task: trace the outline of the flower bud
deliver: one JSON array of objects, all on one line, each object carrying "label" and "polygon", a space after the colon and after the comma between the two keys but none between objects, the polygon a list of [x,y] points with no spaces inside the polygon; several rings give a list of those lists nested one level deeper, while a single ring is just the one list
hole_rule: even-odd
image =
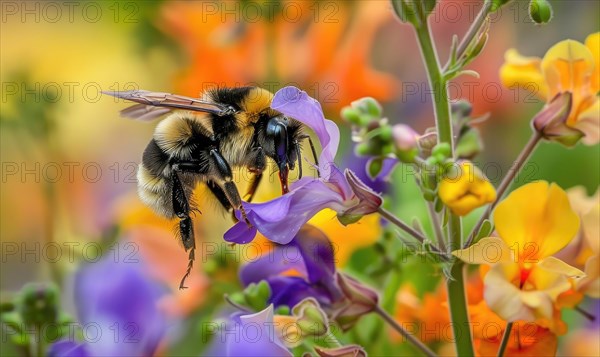
[{"label": "flower bud", "polygon": [[513,0],[490,0],[492,1],[491,12],[493,12],[497,11],[503,6],[512,1]]},{"label": "flower bud", "polygon": [[411,23],[417,27],[420,23],[414,1],[408,0],[392,0],[392,6],[395,13],[397,15],[401,22],[407,23]]},{"label": "flower bud", "polygon": [[454,165],[447,171],[440,184],[438,194],[443,203],[456,215],[463,216],[469,213],[476,208],[492,202],[496,199],[496,193],[495,189],[479,169],[472,163],[468,161],[464,161]]},{"label": "flower bud", "polygon": [[530,17],[535,23],[539,24],[543,24],[547,23],[551,20],[553,15],[553,11],[551,6],[547,0],[531,0],[529,6],[529,13]]},{"label": "flower bud", "polygon": [[263,280],[256,284],[254,282],[247,286],[244,291],[244,295],[247,305],[257,311],[263,310],[267,305],[267,301],[271,294],[271,290],[269,284]]},{"label": "flower bud", "polygon": [[303,300],[294,306],[292,310],[293,315],[298,318],[296,322],[303,335],[320,336],[327,334],[329,325],[327,316],[318,303],[314,298],[310,297]]},{"label": "flower bud", "polygon": [[470,128],[459,137],[456,145],[455,154],[456,157],[469,159],[474,157],[482,151],[483,145],[480,135],[479,131],[474,128]]},{"label": "flower bud", "polygon": [[314,347],[319,357],[350,357],[348,356],[357,357],[367,357],[366,353],[362,347],[357,345],[347,345],[342,347],[330,348]]},{"label": "flower bud", "polygon": [[427,132],[418,138],[418,145],[423,155],[428,156],[430,155],[433,148],[438,143],[437,140],[437,133],[434,131],[431,131]]},{"label": "flower bud", "polygon": [[382,106],[380,104],[377,100],[371,97],[364,97],[351,103],[352,108],[357,109],[361,113],[367,114],[375,118],[380,118],[383,112]]},{"label": "flower bud", "polygon": [[356,280],[348,276],[338,272],[335,277],[338,285],[344,297],[333,306],[331,315],[339,325],[343,331],[347,331],[357,322],[360,317],[373,311],[376,307],[378,303],[378,296],[375,291],[363,285]]},{"label": "flower bud", "polygon": [[382,197],[365,184],[357,177],[355,173],[347,169],[346,169],[344,173],[347,180],[354,194],[356,203],[354,206],[343,212],[338,214],[338,220],[344,225],[346,225],[357,222],[362,216],[376,212],[381,205],[383,201]]},{"label": "flower bud", "polygon": [[361,126],[361,117],[358,111],[355,109],[351,107],[344,107],[341,111],[340,116],[345,120],[352,124]]},{"label": "flower bud", "polygon": [[563,92],[555,96],[533,119],[533,127],[538,132],[546,139],[552,141],[557,141],[567,146],[571,146],[578,142],[581,137],[583,137],[583,133],[576,129],[569,127],[566,123],[572,108],[572,94],[569,92]]},{"label": "flower bud", "polygon": [[397,124],[392,127],[392,136],[396,150],[396,154],[399,159],[404,162],[412,163],[419,152],[418,147],[418,142],[419,136],[410,126],[402,124]]},{"label": "flower bud", "polygon": [[58,318],[59,310],[59,292],[57,287],[53,285],[30,283],[23,287],[20,293],[20,298],[19,311],[24,323],[29,326],[34,325],[54,324]]},{"label": "flower bud", "polygon": [[458,100],[458,101],[451,103],[451,110],[453,118],[458,117],[462,118],[466,118],[470,116],[472,111],[472,104],[467,100]]},{"label": "flower bud", "polygon": [[392,5],[395,13],[402,22],[408,22],[412,24],[416,27],[419,27],[422,23],[421,19],[426,20],[426,18],[433,10],[437,4],[437,0],[392,0]]},{"label": "flower bud", "polygon": [[392,127],[392,137],[394,141],[395,145],[398,150],[406,151],[411,150],[417,147],[417,143],[419,136],[417,132],[413,130],[410,126],[403,124],[397,124]]}]

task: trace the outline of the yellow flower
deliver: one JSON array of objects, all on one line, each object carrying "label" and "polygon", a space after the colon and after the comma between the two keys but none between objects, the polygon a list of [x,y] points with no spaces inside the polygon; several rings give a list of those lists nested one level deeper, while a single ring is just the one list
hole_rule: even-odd
[{"label": "yellow flower", "polygon": [[571,110],[565,124],[582,132],[586,136],[581,140],[588,145],[595,145],[600,139],[600,100],[597,94],[599,90],[600,64],[599,56],[600,46],[600,32],[589,35],[584,44],[573,40],[565,40],[558,43],[548,50],[543,59],[535,57],[525,57],[521,55],[514,49],[508,50],[505,55],[505,63],[500,70],[500,76],[503,83],[506,87],[520,86],[535,93],[542,99],[549,103],[558,93],[568,92],[572,93],[573,98]]},{"label": "yellow flower", "polygon": [[584,187],[579,186],[571,188],[567,192],[570,203],[574,210],[579,216],[581,220],[581,227],[577,236],[569,245],[556,254],[556,257],[585,272],[586,276],[575,281],[574,280],[572,293],[569,300],[577,303],[586,295],[595,298],[600,298],[600,228],[600,190],[590,197],[588,196]]},{"label": "yellow flower", "polygon": [[309,222],[323,231],[329,238],[334,248],[336,267],[344,267],[354,251],[364,247],[367,247],[373,244],[379,239],[381,232],[380,217],[377,215],[368,215],[364,216],[355,224],[346,226],[342,225],[336,217],[336,212],[329,209],[325,209],[313,217]]},{"label": "yellow flower", "polygon": [[494,213],[494,221],[499,237],[484,238],[469,248],[452,252],[460,259],[471,264],[483,264],[492,266],[485,275],[484,284],[484,298],[490,308],[507,321],[516,321],[520,320],[541,322],[556,332],[560,324],[556,318],[556,302],[560,294],[569,290],[571,285],[567,277],[584,276],[583,272],[552,256],[566,246],[577,233],[579,226],[579,217],[571,208],[567,195],[559,186],[541,180],[524,186],[511,193],[504,201],[499,204]]},{"label": "yellow flower", "polygon": [[453,213],[460,216],[464,216],[476,208],[492,202],[496,199],[496,193],[494,188],[481,171],[470,162],[464,161],[451,173],[446,175],[440,184],[438,194],[443,203],[451,209]]}]

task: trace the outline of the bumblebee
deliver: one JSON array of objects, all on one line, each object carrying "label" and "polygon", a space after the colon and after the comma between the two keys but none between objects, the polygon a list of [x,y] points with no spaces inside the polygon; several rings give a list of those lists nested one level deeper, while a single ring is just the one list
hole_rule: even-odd
[{"label": "bumblebee", "polygon": [[207,91],[199,99],[166,93],[141,90],[103,93],[119,98],[138,103],[121,111],[121,115],[128,118],[147,121],[168,114],[156,127],[152,139],[144,150],[137,174],[139,198],[157,213],[168,218],[179,218],[179,226],[177,231],[185,250],[189,252],[188,266],[179,288],[185,288],[184,284],[192,269],[195,256],[195,243],[191,213],[197,209],[192,196],[196,184],[204,184],[226,210],[240,210],[243,217],[247,221],[240,194],[233,180],[232,169],[238,167],[247,168],[252,174],[246,200],[251,201],[261,180],[269,158],[276,163],[283,194],[288,193],[288,173],[298,165],[300,178],[302,174],[301,141],[308,138],[316,162],[315,149],[310,137],[304,134],[302,123],[295,119],[289,118],[270,108],[273,94],[259,87],[239,87],[235,88],[219,88]]}]

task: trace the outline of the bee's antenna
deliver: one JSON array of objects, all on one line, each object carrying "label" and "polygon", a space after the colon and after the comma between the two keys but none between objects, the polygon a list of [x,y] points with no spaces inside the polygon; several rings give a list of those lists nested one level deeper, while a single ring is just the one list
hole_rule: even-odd
[{"label": "bee's antenna", "polygon": [[319,164],[318,158],[317,156],[315,147],[313,142],[310,136],[308,135],[304,135],[300,137],[301,140],[306,139],[308,139],[312,153],[315,164],[315,165],[317,168],[317,176],[320,177],[320,172],[318,168]]}]

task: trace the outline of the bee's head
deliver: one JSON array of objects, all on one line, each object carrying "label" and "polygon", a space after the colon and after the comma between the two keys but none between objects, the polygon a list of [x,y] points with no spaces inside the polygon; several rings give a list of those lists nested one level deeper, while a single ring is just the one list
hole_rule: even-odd
[{"label": "bee's head", "polygon": [[294,168],[297,157],[297,153],[295,152],[293,140],[290,136],[290,120],[286,117],[282,115],[271,117],[266,126],[266,136],[268,141],[273,142],[272,151],[267,153],[277,164],[279,171],[279,176],[283,194],[289,192],[288,183],[288,176],[289,170]]}]

